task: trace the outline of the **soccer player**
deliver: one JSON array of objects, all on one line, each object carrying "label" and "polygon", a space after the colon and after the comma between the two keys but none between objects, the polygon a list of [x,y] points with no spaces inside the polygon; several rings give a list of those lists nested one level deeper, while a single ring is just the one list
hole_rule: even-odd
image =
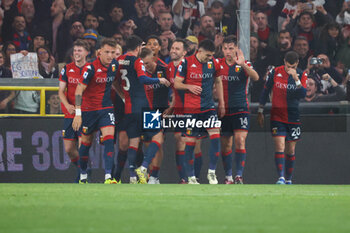
[{"label": "soccer player", "polygon": [[85,68],[75,92],[75,116],[73,122],[73,128],[76,132],[82,125],[82,132],[81,145],[79,149],[80,163],[81,168],[80,183],[87,183],[87,165],[89,150],[91,146],[93,138],[93,133],[98,130],[101,130],[104,147],[104,151],[103,155],[105,164],[105,184],[113,184],[117,183],[115,179],[113,179],[111,175],[113,163],[114,149],[114,143],[115,121],[113,106],[111,99],[111,86],[114,80],[118,68],[118,64],[115,59],[116,47],[116,43],[114,39],[106,38],[101,42],[101,47],[99,52],[99,56],[89,65]]},{"label": "soccer player", "polygon": [[80,175],[79,164],[79,153],[77,149],[77,143],[80,133],[73,130],[72,125],[73,120],[75,113],[75,93],[77,85],[82,74],[82,70],[86,65],[86,57],[89,52],[89,46],[86,41],[79,39],[74,42],[73,49],[73,54],[74,62],[67,64],[62,70],[59,79],[59,97],[61,101],[62,110],[64,114],[64,127],[62,131],[64,142],[64,147],[66,152],[70,158],[72,163],[76,166]]},{"label": "soccer player", "polygon": [[[149,85],[145,85],[145,89],[147,98],[150,105],[150,109],[155,110],[159,110],[162,112],[169,107],[169,89],[167,86],[160,84],[151,84]],[[167,78],[166,74],[167,72],[167,64],[160,62],[156,56],[155,58],[153,51],[146,47],[142,49],[140,56],[144,64],[146,71],[146,76],[153,78]],[[150,177],[148,183],[151,184],[159,184],[159,173],[160,167],[163,157],[163,151],[161,147],[156,154],[154,159],[152,161],[150,168]],[[148,148],[151,138],[144,137],[145,146]]]},{"label": "soccer player", "polygon": [[267,78],[260,100],[258,112],[258,121],[261,127],[263,127],[264,121],[263,109],[269,95],[272,91],[271,126],[271,130],[275,145],[275,162],[279,178],[278,179],[277,184],[292,184],[292,177],[295,160],[295,152],[296,142],[301,138],[301,125],[299,113],[299,100],[304,98],[306,95],[306,86],[307,74],[299,69],[297,68],[299,60],[298,53],[291,51],[286,53],[283,66],[277,67],[270,72]]},{"label": "soccer player", "polygon": [[[257,73],[245,59],[243,53],[236,45],[236,39],[232,36],[228,36],[223,41],[222,50],[225,57],[220,61],[221,67],[219,74],[222,79],[224,93],[225,111],[225,115],[222,120],[222,134],[221,138],[222,158],[226,177],[225,178],[225,184],[243,184],[243,179],[242,177],[245,164],[246,152],[245,143],[250,124],[249,104],[248,101],[247,92],[249,77],[256,82],[259,78]],[[236,171],[236,175],[234,181],[232,175],[232,156],[233,134],[234,136]]]},{"label": "soccer player", "polygon": [[136,173],[139,178],[139,182],[143,184],[147,183],[147,176],[148,178],[147,170],[152,160],[159,149],[163,139],[163,135],[161,131],[158,131],[147,134],[152,140],[146,151],[144,160],[142,164],[139,168],[136,168],[136,156],[139,145],[141,134],[142,136],[142,113],[145,108],[149,108],[150,104],[147,99],[144,87],[144,85],[161,84],[168,86],[171,84],[164,78],[151,78],[146,76],[145,72],[145,68],[141,59],[138,57],[141,51],[142,45],[142,40],[136,36],[130,36],[126,41],[127,53],[119,57],[118,61],[120,65],[118,71],[118,77],[121,81],[125,100],[125,116],[121,123],[122,127],[126,132],[129,139],[128,157],[130,173],[130,183],[137,183]]},{"label": "soccer player", "polygon": [[[186,90],[184,101],[184,114],[191,114],[193,119],[199,122],[202,121],[218,122],[213,97],[213,90],[214,82],[217,93],[219,102],[219,117],[223,116],[225,111],[224,106],[222,83],[221,78],[215,75],[220,68],[218,61],[216,59],[212,59],[215,51],[215,46],[212,40],[204,40],[199,44],[198,51],[195,55],[188,57],[179,65],[175,80],[175,89]],[[188,184],[198,184],[194,172],[193,159],[193,155],[196,139],[204,130],[207,131],[210,137],[210,147],[209,156],[210,160],[208,173],[207,177],[210,184],[216,184],[218,183],[215,172],[218,158],[220,151],[220,129],[215,123],[213,127],[201,128],[195,127],[191,130],[186,130],[186,145],[185,152],[188,180]]]}]

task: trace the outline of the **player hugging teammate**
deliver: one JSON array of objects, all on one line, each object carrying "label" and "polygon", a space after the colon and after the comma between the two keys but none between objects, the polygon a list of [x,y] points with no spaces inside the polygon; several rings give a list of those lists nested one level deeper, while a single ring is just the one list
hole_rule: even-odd
[{"label": "player hugging teammate", "polygon": [[[120,183],[121,173],[127,158],[129,165],[130,183],[144,183],[159,184],[159,171],[163,153],[162,148],[164,133],[162,129],[147,131],[143,129],[143,112],[153,110],[158,113],[188,115],[196,121],[221,120],[221,127],[216,125],[175,129],[176,149],[176,163],[180,177],[180,183],[199,184],[199,173],[202,163],[196,163],[195,148],[201,137],[209,135],[210,146],[207,178],[210,184],[217,184],[216,167],[219,155],[221,154],[225,172],[225,184],[243,184],[243,173],[246,157],[246,148],[245,144],[250,124],[250,116],[247,92],[249,77],[255,82],[260,78],[249,61],[245,60],[243,53],[238,47],[234,37],[228,36],[223,40],[222,49],[225,58],[214,59],[215,45],[211,40],[204,40],[199,44],[197,53],[185,58],[187,45],[184,40],[178,39],[173,42],[170,52],[172,62],[168,65],[162,62],[151,49],[142,48],[143,41],[138,36],[130,36],[126,41],[127,52],[115,60],[116,42],[110,38],[102,41],[98,58],[87,66],[84,62],[68,64],[62,72],[61,95],[66,87],[67,76],[77,73],[79,78],[74,98],[69,97],[67,101],[62,101],[69,114],[75,113],[72,128],[82,133],[79,155],[73,152],[69,154],[74,163],[80,158],[80,183],[86,183],[88,155],[94,133],[97,129],[101,131],[104,145],[105,179],[106,184]],[[300,136],[300,122],[298,108],[299,99],[305,95],[305,75],[297,69],[298,57],[294,52],[288,52],[285,58],[285,65],[274,69],[269,75],[261,98],[258,119],[263,124],[263,109],[269,93],[273,92],[271,116],[271,128],[275,143],[275,159],[279,177],[277,184],[291,184],[292,173],[295,159],[295,145]],[[115,122],[113,105],[110,97],[113,86],[123,104],[116,106],[115,112],[124,112],[123,117]],[[112,170],[114,159],[114,143],[115,127],[119,140],[119,149],[116,168],[117,180],[113,177]],[[235,145],[235,155],[236,173],[233,178],[232,170],[233,144]],[[147,148],[138,163],[137,153],[142,151],[143,143]],[[65,142],[67,151],[76,146]],[[219,105],[215,106],[213,89]],[[68,89],[69,94],[74,89]],[[75,109],[72,105],[75,100]]]}]

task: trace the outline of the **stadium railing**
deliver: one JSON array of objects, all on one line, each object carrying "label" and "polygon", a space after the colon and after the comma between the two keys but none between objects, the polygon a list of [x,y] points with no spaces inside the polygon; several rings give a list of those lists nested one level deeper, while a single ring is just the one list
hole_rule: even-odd
[{"label": "stadium railing", "polygon": [[0,117],[63,117],[63,114],[46,114],[46,91],[58,91],[59,87],[58,86],[58,80],[50,79],[22,79],[2,78],[0,81],[0,90],[17,91],[40,91],[40,109],[39,114],[14,114],[12,113],[0,114]]}]

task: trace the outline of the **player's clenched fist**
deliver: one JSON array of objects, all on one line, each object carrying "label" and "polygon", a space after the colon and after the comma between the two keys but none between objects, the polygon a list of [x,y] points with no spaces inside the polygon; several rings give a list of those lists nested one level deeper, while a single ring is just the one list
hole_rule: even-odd
[{"label": "player's clenched fist", "polygon": [[166,86],[167,87],[168,87],[172,84],[165,78],[159,78],[160,84],[162,84]]}]

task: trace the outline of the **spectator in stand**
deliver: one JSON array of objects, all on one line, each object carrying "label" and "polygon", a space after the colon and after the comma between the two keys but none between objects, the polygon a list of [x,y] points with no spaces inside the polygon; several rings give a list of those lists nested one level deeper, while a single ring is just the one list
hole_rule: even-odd
[{"label": "spectator in stand", "polygon": [[337,67],[340,71],[340,73],[347,74],[348,69],[350,69],[350,35],[344,39],[346,40],[345,41],[341,46],[336,56],[337,66]]},{"label": "spectator in stand", "polygon": [[39,72],[42,77],[46,79],[58,78],[58,67],[56,63],[55,64],[55,59],[48,48],[46,47],[40,47],[36,50],[38,57],[38,64]]},{"label": "spectator in stand", "polygon": [[[114,33],[112,37],[116,40],[119,45],[123,48],[125,47],[126,43],[125,45],[125,40],[123,39],[123,35],[119,32],[115,32],[117,33]],[[126,49],[122,49],[124,50]]]},{"label": "spectator in stand", "polygon": [[[55,0],[35,0],[34,2],[33,0],[35,12],[34,20],[38,25],[38,26],[42,25],[39,23],[49,21],[51,20],[51,11],[50,9],[54,1]],[[42,28],[38,27],[42,30],[44,29]]]},{"label": "spectator in stand", "polygon": [[87,13],[89,14],[86,14],[83,23],[84,21],[84,26],[85,30],[89,29],[93,29],[95,32],[97,36],[97,43],[96,47],[100,47],[100,43],[104,37],[103,36],[98,34],[99,22],[98,16],[92,13]]},{"label": "spectator in stand", "polygon": [[332,65],[335,65],[335,57],[341,46],[343,42],[343,39],[341,31],[341,27],[338,23],[333,22],[332,23],[326,24],[323,28],[321,32],[319,40],[317,42],[315,54],[325,54],[330,58]]},{"label": "spectator in stand", "polygon": [[214,20],[216,32],[220,33],[224,36],[236,34],[237,26],[236,28],[237,23],[235,17],[228,17],[224,15],[224,5],[221,1],[215,0],[211,5],[210,9],[210,13]]},{"label": "spectator in stand", "polygon": [[108,37],[112,37],[114,33],[116,33],[118,30],[119,25],[122,20],[124,17],[123,9],[117,4],[111,8],[108,16],[103,23],[103,24],[100,31],[103,36]]},{"label": "spectator in stand", "polygon": [[293,16],[296,10],[297,12],[298,8],[298,4],[301,4],[297,2],[299,1],[297,0],[287,0],[284,5],[278,18],[278,31],[282,30],[282,25],[284,21],[288,18]]},{"label": "spectator in stand", "polygon": [[268,4],[268,0],[255,0],[255,4],[253,4],[252,9],[255,12],[263,12],[267,15],[271,15],[272,11],[272,9],[271,5]]},{"label": "spectator in stand", "polygon": [[70,29],[70,36],[72,40],[72,44],[73,46],[73,42],[77,40],[78,39],[82,39],[83,37],[83,35],[85,31],[84,27],[81,21],[75,20],[77,21],[73,21],[73,22]]},{"label": "spectator in stand", "polygon": [[149,14],[152,19],[157,20],[158,20],[159,16],[159,14],[161,11],[165,11],[166,9],[165,4],[163,0],[153,0],[151,3],[150,7],[149,8]]},{"label": "spectator in stand", "polygon": [[1,5],[3,10],[3,16],[4,14],[3,21],[2,30],[1,37],[2,35],[2,40],[5,42],[12,40],[13,40],[13,21],[15,16],[18,15],[17,1],[11,0],[4,0],[6,1],[1,1]]},{"label": "spectator in stand", "polygon": [[60,114],[62,113],[61,108],[61,102],[58,93],[59,92],[51,91],[50,92],[46,92],[46,104],[47,102],[46,109],[46,114]]},{"label": "spectator in stand", "polygon": [[191,56],[195,54],[198,48],[198,44],[199,44],[197,37],[193,36],[188,36],[187,38],[186,36],[186,41],[188,44],[188,48],[186,56],[187,57]]},{"label": "spectator in stand", "polygon": [[135,0],[134,6],[136,11],[136,14],[130,18],[134,21],[134,22],[137,27],[135,31],[135,34],[142,38],[144,40],[150,35],[156,32],[157,28],[157,24],[156,21],[151,18],[148,9],[150,5],[150,1],[148,0]]},{"label": "spectator in stand", "polygon": [[290,32],[286,30],[281,30],[278,34],[277,41],[278,53],[279,51],[278,59],[279,63],[276,65],[279,66],[283,65],[283,60],[287,52],[292,50],[292,37]]},{"label": "spectator in stand", "polygon": [[177,33],[177,29],[175,25],[173,23],[173,14],[168,11],[160,11],[159,14],[159,16],[157,20],[158,28],[156,35],[160,35],[164,33],[165,32],[171,34],[172,34],[172,40],[175,40],[176,38],[175,34],[173,33]]},{"label": "spectator in stand", "polygon": [[117,47],[116,52],[116,59],[123,54],[123,50],[120,44],[117,44],[116,49]]},{"label": "spectator in stand", "polygon": [[84,0],[84,6],[83,13],[92,13],[97,14],[97,10],[95,6],[96,2],[96,0]]},{"label": "spectator in stand", "polygon": [[11,66],[10,55],[13,54],[17,53],[17,50],[15,44],[12,42],[6,42],[4,45],[2,50],[5,56],[4,59],[4,67],[10,70],[11,70]]},{"label": "spectator in stand", "polygon": [[298,53],[299,57],[299,61],[298,68],[305,70],[307,67],[309,58],[312,56],[311,52],[309,48],[309,43],[307,39],[303,36],[299,36],[294,40],[293,50]]},{"label": "spectator in stand", "polygon": [[122,35],[124,40],[125,40],[132,35],[134,35],[134,30],[136,29],[136,25],[134,24],[133,20],[129,20],[127,21],[122,21],[120,25],[119,26],[119,31]]},{"label": "spectator in stand", "polygon": [[161,48],[159,52],[159,58],[167,64],[171,61],[170,55],[169,46],[170,45],[172,44],[172,40],[167,37],[167,36],[163,34],[159,36],[159,38],[161,41]]},{"label": "spectator in stand", "polygon": [[77,20],[81,20],[81,19],[83,15],[83,10],[82,12],[83,6],[83,1],[81,0],[69,0],[67,5],[68,7],[67,11],[65,13],[65,20],[72,20],[70,21]]},{"label": "spectator in stand", "polygon": [[189,25],[190,28],[193,28],[193,23],[200,20],[201,17],[206,13],[204,4],[202,1],[190,0],[174,0],[172,6],[172,11],[174,15],[174,22],[177,28],[181,28],[183,27],[184,19],[184,15],[186,10],[191,10]]},{"label": "spectator in stand", "polygon": [[48,42],[46,36],[43,32],[39,31],[35,32],[34,32],[32,36],[32,44],[30,45],[29,52],[36,52],[36,50],[40,47],[47,46],[48,44]]},{"label": "spectator in stand", "polygon": [[36,26],[34,21],[35,11],[33,0],[23,0],[21,7],[21,12],[23,15],[25,19],[28,32],[31,34],[32,34],[33,30],[35,30],[37,26]]},{"label": "spectator in stand", "polygon": [[[15,96],[15,92],[13,91],[9,91],[3,90],[5,91],[0,91],[0,113],[8,113],[9,111],[9,104]],[[1,51],[0,54],[0,78],[12,78],[12,73],[9,69],[4,66],[4,61],[5,56],[4,52]]]},{"label": "spectator in stand", "polygon": [[31,38],[29,34],[26,29],[26,23],[25,19],[23,15],[18,15],[14,17],[12,27],[13,25],[13,31],[12,38],[13,42],[19,50],[28,50],[31,40]]},{"label": "spectator in stand", "polygon": [[305,99],[301,100],[301,102],[325,102],[338,101],[345,100],[346,94],[344,89],[327,74],[326,74],[321,78],[327,82],[334,88],[335,92],[331,94],[326,94],[326,95],[319,93],[319,91],[320,87],[318,86],[316,81],[312,78],[308,78],[307,81],[307,90]]},{"label": "spectator in stand", "polygon": [[344,1],[343,4],[342,8],[338,15],[336,17],[336,22],[340,24],[341,25],[350,25],[350,1]]},{"label": "spectator in stand", "polygon": [[266,44],[261,46],[263,46],[263,47],[267,45],[271,47],[277,48],[277,34],[273,29],[269,27],[268,23],[268,19],[266,14],[262,12],[257,12],[252,19],[252,23],[254,30],[254,32],[258,34],[260,42]]},{"label": "spectator in stand", "polygon": [[159,59],[159,54],[162,44],[162,43],[159,37],[155,36],[156,35],[152,35],[148,37],[146,41],[146,48],[150,49],[153,53],[154,57],[157,59]]},{"label": "spectator in stand", "polygon": [[213,18],[209,15],[205,14],[207,15],[203,15],[200,20],[200,31],[198,36],[199,44],[202,40],[206,39],[209,39],[213,41],[215,40],[216,31],[214,22]]},{"label": "spectator in stand", "polygon": [[86,30],[83,36],[83,39],[87,41],[90,47],[90,50],[88,56],[86,58],[87,62],[93,62],[96,58],[97,40],[97,33],[96,31],[92,29],[87,29],[89,30]]}]

